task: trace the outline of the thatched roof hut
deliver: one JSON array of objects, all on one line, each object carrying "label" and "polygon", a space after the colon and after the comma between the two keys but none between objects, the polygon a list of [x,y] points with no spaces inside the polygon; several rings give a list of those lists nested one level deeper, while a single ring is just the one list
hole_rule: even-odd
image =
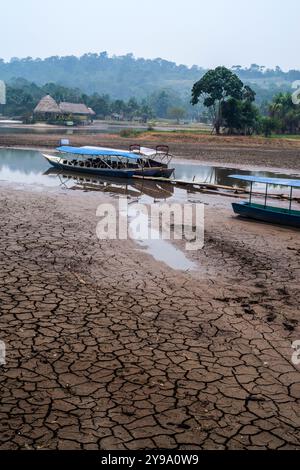
[{"label": "thatched roof hut", "polygon": [[64,102],[61,102],[59,105],[60,110],[62,114],[78,115],[87,116],[95,115],[94,111],[90,108],[89,108],[84,104],[80,104]]},{"label": "thatched roof hut", "polygon": [[34,110],[35,115],[36,114],[53,114],[57,115],[62,113],[58,105],[54,99],[49,95],[48,95],[43,98],[40,101]]},{"label": "thatched roof hut", "polygon": [[62,102],[59,104],[49,95],[42,98],[34,110],[34,114],[37,114],[42,120],[51,121],[57,121],[61,116],[64,120],[66,118],[79,123],[92,122],[93,118],[96,114],[92,109],[81,103],[76,103]]}]

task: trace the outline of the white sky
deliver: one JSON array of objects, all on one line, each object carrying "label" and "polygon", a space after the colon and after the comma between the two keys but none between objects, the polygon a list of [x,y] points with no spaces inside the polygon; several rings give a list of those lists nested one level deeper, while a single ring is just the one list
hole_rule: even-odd
[{"label": "white sky", "polygon": [[249,65],[253,63],[270,67],[278,65],[285,69],[300,68],[299,55],[300,0],[0,0],[0,57],[7,59],[14,56],[21,57],[29,56],[42,58],[52,55],[81,55],[86,52],[97,52],[106,51],[110,54],[122,55],[131,52],[137,57],[153,58],[160,57],[180,63],[191,65],[195,64],[207,67],[222,65]]}]

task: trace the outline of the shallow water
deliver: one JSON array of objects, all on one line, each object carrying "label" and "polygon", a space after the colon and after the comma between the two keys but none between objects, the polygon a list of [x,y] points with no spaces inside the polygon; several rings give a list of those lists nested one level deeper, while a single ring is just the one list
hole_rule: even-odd
[{"label": "shallow water", "polygon": [[29,127],[27,128],[23,126],[22,127],[18,126],[13,127],[12,125],[7,126],[1,125],[0,121],[0,134],[7,134],[11,135],[20,134],[48,135],[53,135],[58,134],[66,136],[78,135],[83,134],[87,134],[94,135],[107,133],[114,134],[119,134],[122,130],[127,129],[133,129],[136,131],[142,131],[146,128],[139,127],[135,127],[123,125],[112,125],[104,123],[96,127],[92,126],[72,127],[59,128],[39,127]]},{"label": "shallow water", "polygon": [[[167,183],[141,180],[110,179],[91,176],[84,176],[70,172],[62,174],[50,166],[39,151],[28,150],[0,149],[0,182],[2,181],[25,185],[34,185],[35,187],[73,189],[88,191],[101,191],[116,196],[126,196],[141,203],[150,204],[164,200],[186,202],[190,197],[192,193]],[[185,180],[211,183],[231,186],[235,183],[229,178],[229,174],[253,174],[261,176],[291,178],[291,175],[268,172],[253,172],[242,170],[202,165],[185,162],[175,162],[174,166],[176,170],[176,178]],[[157,260],[163,262],[173,269],[187,271],[196,269],[196,264],[189,260],[185,253],[174,246],[170,241],[159,239],[154,240],[146,237],[136,241],[138,245]],[[241,182],[240,186],[248,187],[246,182]],[[300,179],[300,174],[293,177]]]},{"label": "shallow water", "polygon": [[158,261],[162,262],[166,264],[173,269],[183,271],[191,271],[196,270],[196,264],[188,259],[182,251],[178,249],[170,242],[163,240],[155,240],[150,239],[146,240],[138,241],[138,244],[145,249],[145,251]]},{"label": "shallow water", "polygon": [[184,252],[177,248],[168,240],[163,239],[162,234],[160,231],[151,227],[151,215],[148,210],[146,213],[141,213],[139,204],[136,208],[134,204],[129,206],[124,213],[120,212],[121,217],[122,215],[128,217],[129,223],[128,229],[131,236],[136,242],[142,248],[156,260],[164,263],[173,269],[184,271],[195,271],[197,264],[188,259]]},{"label": "shallow water", "polygon": [[[40,152],[29,150],[0,149],[0,180],[15,183],[39,185],[49,187],[71,186],[75,184],[83,186],[87,189],[102,190],[114,192],[118,194],[123,191],[136,196],[145,194],[154,199],[167,199],[173,196],[177,189],[168,184],[159,184],[140,181],[136,182],[120,180],[112,180],[90,176],[83,177],[72,173],[62,174],[52,168],[44,158]],[[189,181],[202,182],[231,186],[237,183],[228,177],[232,174],[239,174],[287,178],[291,178],[291,175],[261,171],[257,172],[235,169],[201,165],[199,164],[175,161],[177,162],[172,163],[176,171],[175,175],[177,179],[181,179]],[[248,186],[246,182],[239,182],[239,186],[244,187]],[[292,176],[300,179],[300,174]],[[259,184],[254,187],[262,189]]]},{"label": "shallow water", "polygon": [[[260,171],[255,171],[233,168],[211,166],[207,166],[198,164],[182,162],[178,163],[176,161],[173,165],[175,168],[177,178],[189,181],[202,182],[227,186],[233,186],[237,185],[240,187],[249,187],[248,183],[244,181],[237,181],[230,178],[229,176],[233,174],[250,175],[273,178],[285,178],[292,179],[290,178],[300,179],[300,173],[296,173],[293,175],[280,172]],[[255,184],[254,187],[264,189],[264,185]]]}]

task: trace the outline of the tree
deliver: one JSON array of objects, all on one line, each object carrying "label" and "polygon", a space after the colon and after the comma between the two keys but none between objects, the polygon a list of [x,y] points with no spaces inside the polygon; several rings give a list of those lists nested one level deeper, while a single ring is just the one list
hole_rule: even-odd
[{"label": "tree", "polygon": [[131,120],[135,117],[137,117],[139,109],[139,105],[136,99],[131,97],[127,104],[126,109],[126,115],[129,120]]},{"label": "tree", "polygon": [[139,113],[140,118],[141,116],[142,122],[146,123],[146,122],[154,117],[154,112],[152,108],[147,102],[148,101],[144,100],[141,103]]},{"label": "tree", "polygon": [[259,127],[260,113],[258,109],[253,103],[253,102],[246,100],[245,100],[241,102],[241,131],[242,129],[244,135],[251,135],[259,130]]},{"label": "tree", "polygon": [[168,116],[172,119],[176,119],[176,120],[178,124],[180,123],[180,119],[183,119],[186,113],[186,112],[183,108],[179,107],[170,107],[168,111]]},{"label": "tree", "polygon": [[222,111],[224,127],[226,127],[228,134],[236,134],[251,135],[257,129],[259,114],[258,110],[253,104],[248,101],[237,100],[231,97],[229,100],[223,103],[223,107]]},{"label": "tree", "polygon": [[264,135],[266,137],[270,137],[273,131],[277,130],[278,126],[278,122],[273,118],[267,117],[263,117],[261,120],[260,125],[261,131]]},{"label": "tree", "polygon": [[126,109],[126,105],[124,101],[122,100],[118,100],[114,101],[111,108],[112,112],[113,113],[117,114],[122,115],[125,113]]},{"label": "tree", "polygon": [[225,67],[218,67],[214,70],[208,71],[199,81],[194,84],[192,91],[192,98],[191,102],[194,106],[199,102],[200,97],[204,96],[204,105],[207,107],[212,107],[214,110],[214,127],[217,134],[220,134],[220,130],[223,122],[222,115],[222,109],[224,102],[230,98],[238,99],[242,99],[243,83],[235,74]]},{"label": "tree", "polygon": [[163,90],[158,93],[159,94],[154,94],[151,99],[153,107],[155,110],[157,116],[163,118],[167,116],[167,112],[171,104],[170,97],[167,91]]},{"label": "tree", "polygon": [[256,93],[250,86],[246,85],[245,85],[242,92],[242,96],[243,100],[244,100],[251,103],[255,101]]},{"label": "tree", "polygon": [[240,133],[247,135],[253,133],[257,126],[258,118],[258,110],[254,105],[255,98],[256,94],[250,86],[246,85],[234,74],[229,70],[224,67],[220,67],[209,72],[198,82],[194,86],[192,92],[192,104],[199,102],[200,96],[204,94],[204,105],[214,110],[214,126],[218,135],[222,126],[226,128],[229,134]]},{"label": "tree", "polygon": [[299,107],[293,103],[291,92],[285,93],[279,93],[274,97],[272,102],[269,107],[269,113],[270,117],[278,121],[279,125],[279,129],[281,133],[294,133],[299,131],[300,123],[300,114]]},{"label": "tree", "polygon": [[104,118],[110,114],[110,109],[111,105],[110,98],[108,95],[101,95],[101,96],[96,93],[89,97],[88,98],[87,103],[89,107],[91,107],[99,118]]},{"label": "tree", "polygon": [[225,102],[223,103],[222,108],[222,112],[223,122],[228,130],[228,134],[234,134],[235,132],[239,133],[241,131],[242,111],[241,101],[234,98],[230,98]]}]

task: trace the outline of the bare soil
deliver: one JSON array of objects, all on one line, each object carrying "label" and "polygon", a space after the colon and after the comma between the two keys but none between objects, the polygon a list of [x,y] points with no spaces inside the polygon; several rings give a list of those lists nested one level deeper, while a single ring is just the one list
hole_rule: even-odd
[{"label": "bare soil", "polygon": [[[286,139],[267,139],[260,137],[241,137],[213,136],[196,133],[178,132],[147,132],[133,138],[122,138],[117,134],[87,134],[73,135],[69,137],[72,144],[76,146],[85,145],[98,145],[128,149],[130,144],[137,143],[152,147],[163,143],[169,145],[171,153],[178,157],[190,159],[200,162],[211,162],[221,166],[230,164],[234,166],[243,166],[268,167],[300,171],[300,140]],[[61,138],[67,137],[59,133],[52,135],[21,134],[0,134],[0,147],[18,147],[55,148],[59,143]]]},{"label": "bare soil", "polygon": [[[99,203],[113,200],[102,194],[75,192],[35,192],[1,185],[0,190],[1,217],[0,232],[0,340],[5,341],[7,349],[7,365],[0,367],[0,449],[152,449],[156,448],[185,449],[300,449],[300,369],[292,363],[292,341],[300,339],[299,316],[300,236],[297,230],[238,220],[231,215],[230,200],[207,195],[198,196],[206,205],[206,240],[204,249],[191,255],[199,269],[193,273],[175,271],[143,252],[131,241],[99,241],[96,236],[96,208]],[[292,148],[288,160],[292,164],[298,150]],[[106,144],[110,141],[97,137],[93,143]],[[49,146],[55,143],[49,136]],[[184,145],[176,143],[178,149]]]}]

